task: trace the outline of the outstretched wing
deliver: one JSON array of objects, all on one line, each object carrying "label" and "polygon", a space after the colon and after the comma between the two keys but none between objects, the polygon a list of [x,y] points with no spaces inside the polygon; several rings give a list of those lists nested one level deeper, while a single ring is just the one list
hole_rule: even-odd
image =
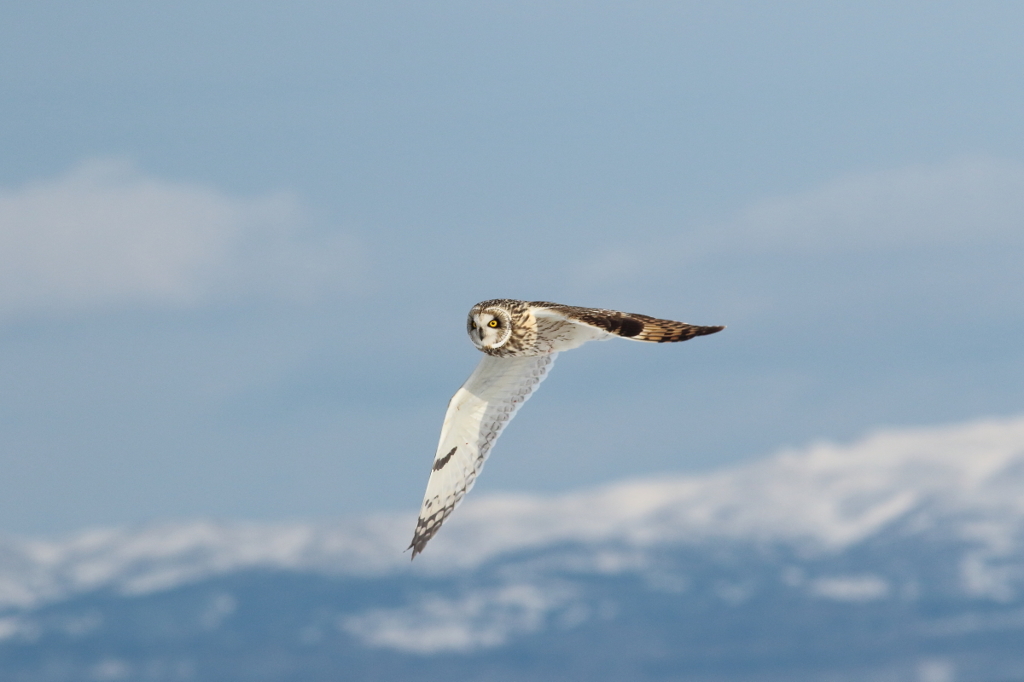
[{"label": "outstretched wing", "polygon": [[494,443],[506,425],[545,377],[557,353],[537,356],[504,358],[485,356],[465,383],[449,402],[414,536],[410,545],[414,558],[424,547],[474,484]]},{"label": "outstretched wing", "polygon": [[[602,309],[570,306],[546,302],[529,302],[537,319],[552,318],[569,322],[586,327],[590,334],[612,334],[633,340],[662,343],[684,341],[694,337],[712,334],[723,330],[725,326],[700,326],[638,314]],[[589,340],[598,336],[592,336],[581,341]]]}]

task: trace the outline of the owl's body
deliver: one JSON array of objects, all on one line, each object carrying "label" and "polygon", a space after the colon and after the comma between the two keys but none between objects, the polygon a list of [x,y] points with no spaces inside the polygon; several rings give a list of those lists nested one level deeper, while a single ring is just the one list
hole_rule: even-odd
[{"label": "owl's body", "polygon": [[473,485],[494,443],[507,423],[545,377],[558,353],[575,348],[589,341],[620,337],[649,342],[676,342],[721,331],[721,326],[704,327],[612,310],[568,306],[547,302],[529,302],[507,299],[495,299],[479,303],[470,310],[467,329],[471,340],[477,348],[486,354],[472,374],[451,400],[446,413],[425,496],[411,545],[414,557],[421,551]]}]

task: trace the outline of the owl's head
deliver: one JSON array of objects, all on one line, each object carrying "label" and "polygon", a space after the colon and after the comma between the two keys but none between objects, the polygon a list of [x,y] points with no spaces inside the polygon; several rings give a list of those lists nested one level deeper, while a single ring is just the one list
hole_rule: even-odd
[{"label": "owl's head", "polygon": [[467,330],[471,340],[476,347],[482,351],[494,350],[502,347],[508,342],[512,334],[513,321],[509,311],[488,301],[478,304],[470,311],[467,323]]}]

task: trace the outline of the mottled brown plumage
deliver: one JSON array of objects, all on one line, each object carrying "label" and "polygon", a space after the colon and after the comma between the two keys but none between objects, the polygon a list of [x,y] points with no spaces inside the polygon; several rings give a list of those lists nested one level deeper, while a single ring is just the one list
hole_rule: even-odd
[{"label": "mottled brown plumage", "polygon": [[531,302],[526,305],[535,308],[544,308],[562,313],[569,319],[596,327],[625,338],[658,343],[684,341],[694,337],[712,334],[724,329],[724,326],[699,326],[633,313],[628,313],[612,310],[569,306],[545,302]]}]

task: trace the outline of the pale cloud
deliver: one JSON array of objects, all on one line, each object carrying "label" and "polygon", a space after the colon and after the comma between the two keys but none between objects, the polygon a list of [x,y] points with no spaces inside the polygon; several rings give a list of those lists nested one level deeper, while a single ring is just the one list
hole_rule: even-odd
[{"label": "pale cloud", "polygon": [[357,246],[346,237],[315,238],[305,232],[302,211],[295,197],[285,192],[254,197],[232,196],[210,187],[149,177],[124,160],[104,159],[87,162],[58,177],[0,190],[0,316],[45,311],[74,311],[131,306],[193,306],[251,295],[291,298],[311,296],[325,288],[349,287],[356,281]]},{"label": "pale cloud", "polygon": [[742,213],[728,232],[746,238],[738,243],[755,249],[780,248],[812,252],[913,247],[926,245],[1024,243],[1024,165],[988,159],[967,159],[935,166],[916,166],[852,176],[831,182],[808,192],[758,203]]},{"label": "pale cloud", "polygon": [[583,287],[610,282],[619,282],[720,257],[762,256],[767,260],[783,254],[816,258],[827,254],[905,252],[933,248],[1024,248],[1024,165],[992,159],[963,159],[936,165],[924,165],[852,175],[832,181],[800,193],[763,200],[743,209],[730,219],[714,224],[680,229],[681,235],[658,242],[603,250],[577,264],[577,282]]}]

